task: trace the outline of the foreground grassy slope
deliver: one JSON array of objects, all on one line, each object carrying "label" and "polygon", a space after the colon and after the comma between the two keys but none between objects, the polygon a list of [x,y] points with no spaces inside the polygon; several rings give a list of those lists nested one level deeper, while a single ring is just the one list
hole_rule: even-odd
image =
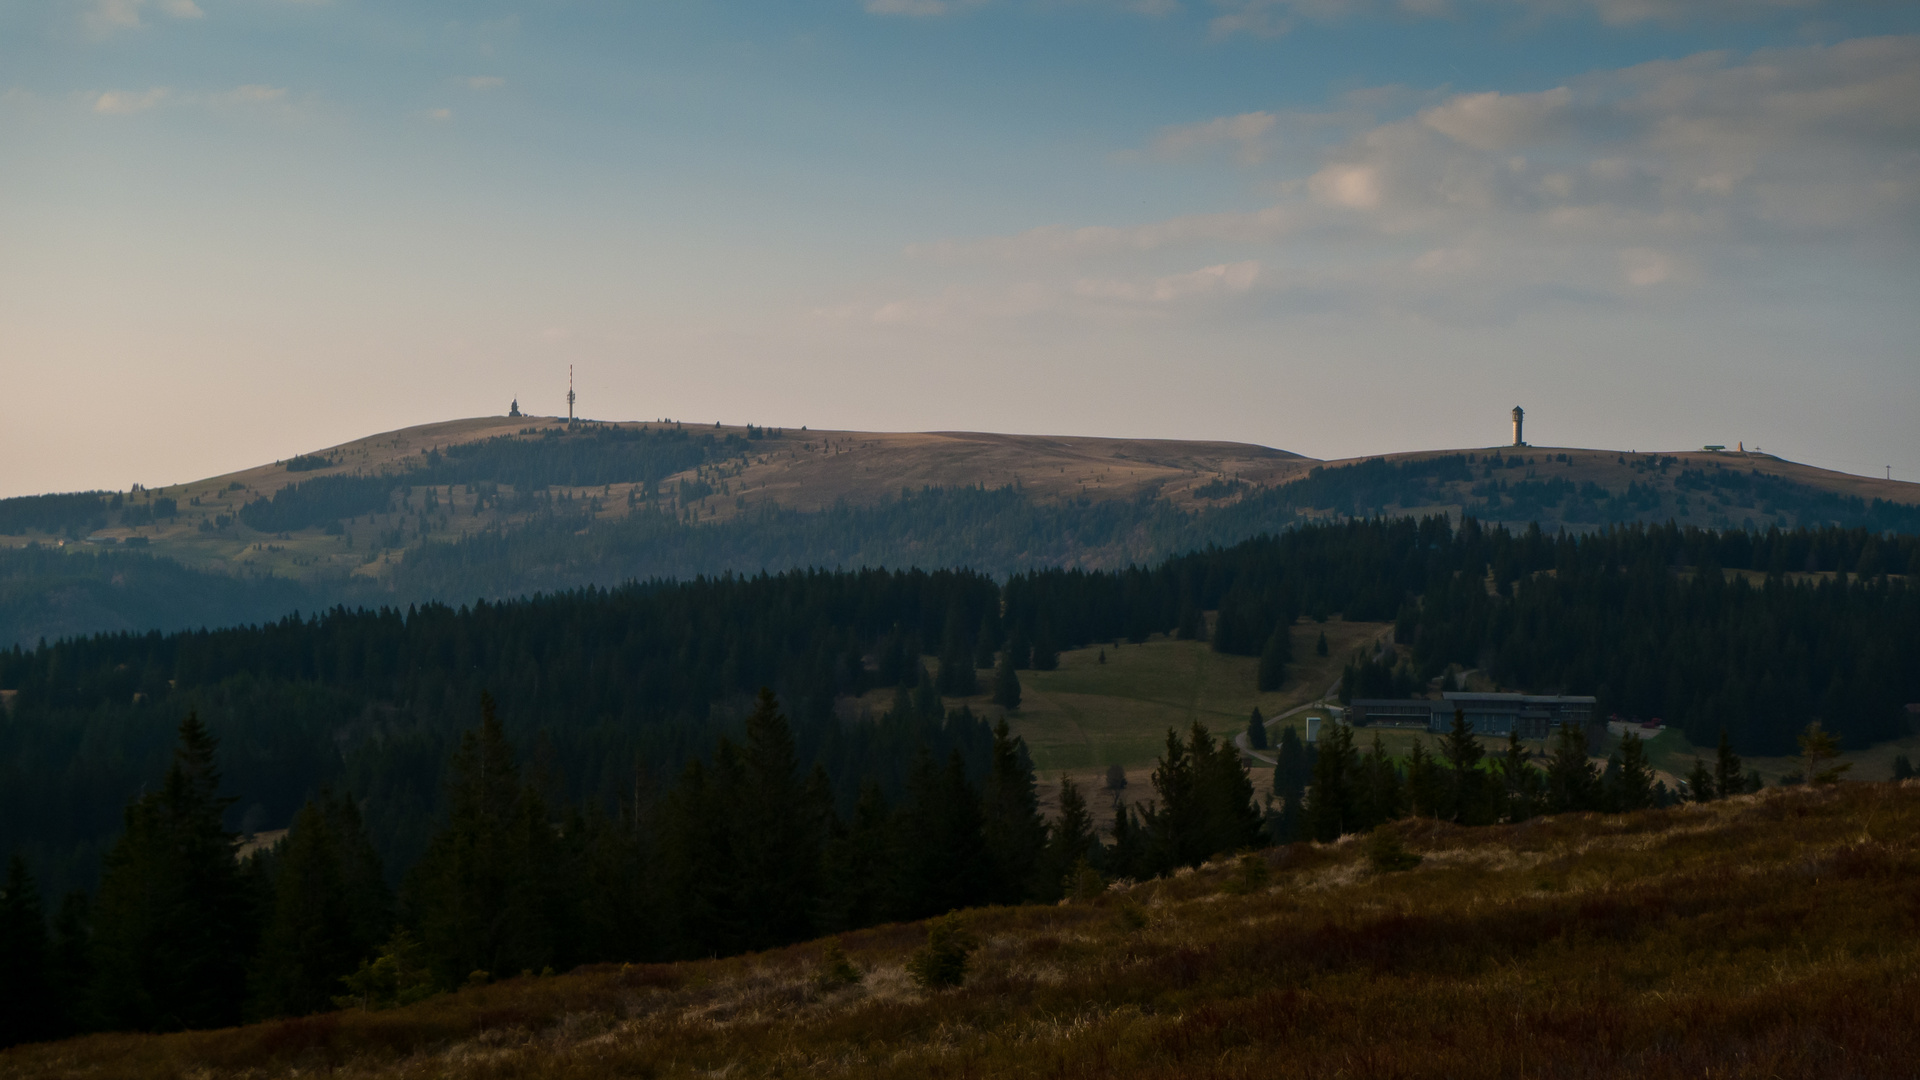
[{"label": "foreground grassy slope", "polygon": [[1246,890],[1237,866],[1212,866],[1171,880],[1113,887],[1092,902],[971,912],[965,918],[983,946],[962,989],[927,993],[907,979],[902,963],[925,938],[920,925],[886,926],[839,939],[866,979],[850,989],[817,985],[823,942],[740,958],[659,966],[589,968],[561,977],[512,979],[384,1013],[348,1012],[224,1031],[157,1036],[105,1035],[0,1053],[0,1076],[275,1077],[325,1073],[334,1077],[925,1076],[1868,1077],[1911,1075],[1920,1045],[1920,782],[1769,791],[1723,803],[1607,818],[1580,814],[1481,831],[1403,822],[1400,835],[1425,859],[1415,870],[1373,872],[1358,841],[1268,851],[1269,882]]}]

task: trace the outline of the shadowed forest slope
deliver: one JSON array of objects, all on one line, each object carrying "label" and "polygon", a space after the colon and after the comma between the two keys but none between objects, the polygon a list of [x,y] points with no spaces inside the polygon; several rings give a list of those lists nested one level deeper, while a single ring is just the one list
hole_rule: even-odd
[{"label": "shadowed forest slope", "polygon": [[1618,817],[1569,815],[1474,831],[1423,821],[1393,827],[1417,865],[1364,838],[1294,846],[1150,883],[1119,882],[1060,905],[981,909],[961,917],[976,946],[957,989],[925,989],[909,973],[908,960],[929,938],[926,924],[889,925],[836,938],[852,970],[836,963],[825,941],[717,961],[594,967],[555,977],[521,976],[381,1012],[355,1010],[226,1030],[168,1035],[103,1035],[0,1052],[0,1075],[15,1077],[376,1077],[849,1076],[876,1077],[1601,1077],[1870,1077],[1907,1075],[1920,1051],[1920,914],[1911,885],[1920,868],[1920,782],[1792,789]]}]

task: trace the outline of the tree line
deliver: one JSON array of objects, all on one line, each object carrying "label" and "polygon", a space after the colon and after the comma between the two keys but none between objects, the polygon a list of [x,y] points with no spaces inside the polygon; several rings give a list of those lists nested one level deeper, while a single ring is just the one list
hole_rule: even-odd
[{"label": "tree line", "polygon": [[[91,1030],[181,1030],[345,1007],[386,1007],[479,981],[600,961],[658,961],[765,949],[838,931],[987,904],[1050,902],[1105,875],[1153,875],[1262,842],[1262,824],[1240,755],[1196,725],[1188,739],[1171,732],[1146,813],[1117,810],[1115,846],[1100,844],[1087,800],[1064,776],[1060,816],[1043,820],[1025,747],[1000,721],[978,771],[958,751],[918,744],[898,795],[888,796],[879,777],[861,777],[854,803],[843,813],[824,765],[805,768],[793,728],[772,691],[762,689],[743,725],[658,791],[642,783],[614,801],[567,802],[537,759],[530,768],[516,752],[491,695],[481,695],[479,724],[463,732],[444,767],[445,805],[421,856],[389,878],[353,799],[325,791],[303,804],[279,844],[236,858],[239,837],[223,820],[235,798],[224,793],[213,734],[193,713],[178,726],[170,763],[156,787],[126,804],[121,832],[104,854],[98,890],[66,894],[49,924],[40,891],[20,856],[11,859],[0,918],[0,1045]],[[921,709],[904,693],[894,708]],[[956,709],[946,726],[973,720]]]},{"label": "tree line", "polygon": [[[969,571],[796,572],[576,590],[509,602],[332,611],[225,630],[101,635],[0,651],[0,689],[12,690],[9,721],[0,725],[0,848],[24,850],[37,874],[61,888],[88,884],[119,822],[113,810],[161,768],[178,718],[194,710],[219,737],[236,797],[231,826],[263,829],[289,821],[307,796],[328,787],[360,799],[376,849],[390,865],[411,864],[428,842],[427,822],[444,807],[438,771],[482,690],[498,699],[511,735],[538,750],[564,780],[566,799],[612,799],[629,788],[635,761],[666,773],[710,752],[716,735],[739,730],[761,685],[786,701],[804,760],[826,765],[841,813],[851,812],[862,775],[882,775],[888,798],[902,790],[923,719],[863,722],[846,713],[850,699],[878,687],[985,709],[1017,692],[997,671],[1050,666],[1064,650],[1161,634],[1207,639],[1217,651],[1259,657],[1258,679],[1269,688],[1287,678],[1289,629],[1303,615],[1389,621],[1412,659],[1365,676],[1394,693],[1421,688],[1451,667],[1479,667],[1508,687],[1597,695],[1600,712],[1680,724],[1697,745],[1711,745],[1724,728],[1742,753],[1782,754],[1814,716],[1849,749],[1904,732],[1904,704],[1920,700],[1920,593],[1906,583],[1920,540],[1839,529],[1754,533],[1634,527],[1573,536],[1428,518],[1324,523],[1116,571],[1044,569],[995,580]],[[990,740],[979,722],[953,745],[979,770]],[[943,707],[911,710],[940,727]]]}]

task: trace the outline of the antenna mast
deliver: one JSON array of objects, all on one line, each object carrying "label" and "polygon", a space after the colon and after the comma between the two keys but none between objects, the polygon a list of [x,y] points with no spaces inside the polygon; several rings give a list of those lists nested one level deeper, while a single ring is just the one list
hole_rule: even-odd
[{"label": "antenna mast", "polygon": [[574,422],[574,409],[575,399],[573,369],[573,365],[569,364],[569,387],[567,398],[569,413],[569,423]]}]

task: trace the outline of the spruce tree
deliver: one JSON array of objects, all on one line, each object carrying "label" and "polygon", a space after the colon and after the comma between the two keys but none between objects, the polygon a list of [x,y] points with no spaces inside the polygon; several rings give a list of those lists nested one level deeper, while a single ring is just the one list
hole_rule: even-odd
[{"label": "spruce tree", "polygon": [[1451,769],[1446,793],[1447,805],[1442,808],[1442,816],[1463,825],[1489,825],[1496,817],[1488,779],[1479,766],[1484,757],[1484,751],[1466,720],[1462,709],[1456,707],[1452,726],[1441,742],[1441,755]]},{"label": "spruce tree", "polygon": [[923,750],[910,774],[906,799],[897,814],[894,857],[899,868],[900,909],[895,915],[904,918],[922,918],[983,903],[992,872],[986,851],[979,796],[966,778],[964,765],[957,751],[951,751],[943,766],[936,766]]},{"label": "spruce tree", "polygon": [[974,650],[975,666],[979,668],[989,668],[993,667],[1001,645],[998,621],[992,612],[983,615],[980,625],[974,636]]},{"label": "spruce tree", "polygon": [[1273,776],[1273,794],[1281,800],[1285,811],[1297,813],[1303,802],[1304,794],[1312,776],[1312,762],[1309,748],[1302,742],[1294,725],[1290,724],[1282,729],[1276,754],[1276,765]]},{"label": "spruce tree", "polygon": [[251,1013],[257,1017],[306,1014],[330,1008],[341,978],[352,973],[371,950],[372,942],[356,940],[340,844],[319,806],[310,801],[298,812],[274,859],[272,908],[257,951],[250,981]]},{"label": "spruce tree", "polygon": [[451,989],[461,985],[472,971],[482,971],[497,977],[548,966],[553,962],[555,836],[542,799],[520,781],[519,769],[490,695],[482,695],[480,727],[464,733],[453,757],[447,784],[448,817],[407,879],[408,905],[418,921],[419,939],[440,986]]},{"label": "spruce tree", "polygon": [[1522,744],[1517,728],[1510,731],[1507,747],[1499,762],[1505,798],[1503,818],[1511,822],[1525,821],[1538,811],[1539,771],[1530,764],[1531,755]]},{"label": "spruce tree", "polygon": [[1600,778],[1589,758],[1585,732],[1577,725],[1563,724],[1556,735],[1555,750],[1547,768],[1547,809],[1554,813],[1600,810],[1601,798]]},{"label": "spruce tree", "polygon": [[941,696],[931,676],[923,665],[918,665],[918,679],[912,697],[914,715],[923,722],[937,723],[943,719],[945,711]]},{"label": "spruce tree", "polygon": [[1280,689],[1285,681],[1286,667],[1291,658],[1289,628],[1284,624],[1275,627],[1267,638],[1260,654],[1257,672],[1257,687],[1262,692],[1271,692]]},{"label": "spruce tree", "polygon": [[1203,859],[1260,845],[1263,819],[1254,804],[1252,784],[1240,752],[1229,738],[1214,739],[1203,725],[1196,722],[1191,729],[1189,743],[1193,759],[1202,808]]},{"label": "spruce tree", "polygon": [[1839,742],[1833,735],[1825,730],[1820,720],[1814,720],[1798,738],[1803,764],[1803,775],[1807,784],[1828,785],[1839,782],[1843,773],[1852,767],[1850,762],[1832,766],[1827,764],[1838,757],[1841,751]]},{"label": "spruce tree", "polygon": [[52,1037],[58,1029],[49,979],[49,961],[46,920],[39,888],[29,872],[25,860],[17,853],[10,858],[4,884],[0,886],[0,1047]]},{"label": "spruce tree", "polygon": [[844,930],[879,924],[893,918],[897,906],[895,892],[897,869],[894,854],[894,817],[878,784],[869,779],[861,788],[851,816],[829,845],[827,863],[831,897],[827,929]]},{"label": "spruce tree", "polygon": [[1316,655],[1320,657],[1327,657],[1330,653],[1329,642],[1323,629],[1318,635],[1316,642],[1315,649]]},{"label": "spruce tree", "polygon": [[54,918],[48,977],[51,1004],[59,1035],[98,1028],[92,993],[94,968],[91,900],[85,892],[74,889],[64,897]]},{"label": "spruce tree", "polygon": [[1692,769],[1687,778],[1688,796],[1692,802],[1709,802],[1719,797],[1714,775],[1700,758],[1696,758]]},{"label": "spruce tree", "polygon": [[1723,727],[1720,732],[1713,777],[1713,789],[1719,798],[1728,798],[1748,791],[1741,759],[1735,754],[1728,731]]},{"label": "spruce tree", "polygon": [[1011,653],[1002,653],[995,671],[992,701],[996,704],[1009,711],[1017,710],[1021,704],[1022,688],[1013,661]]},{"label": "spruce tree", "polygon": [[761,688],[753,713],[747,718],[741,763],[743,782],[737,795],[729,844],[737,859],[738,891],[735,901],[744,916],[742,950],[759,950],[812,937],[814,911],[820,897],[819,876],[829,804],[802,785],[792,731],[771,689]]},{"label": "spruce tree", "polygon": [[1330,842],[1349,832],[1356,831],[1358,820],[1358,764],[1351,727],[1335,719],[1322,722],[1313,766],[1312,787],[1307,797],[1308,831],[1316,841]]},{"label": "spruce tree", "polygon": [[1104,869],[1110,878],[1143,878],[1151,875],[1149,864],[1148,838],[1143,827],[1130,807],[1116,799],[1112,831],[1115,843],[1104,853]]},{"label": "spruce tree", "polygon": [[1067,880],[1083,860],[1091,862],[1098,856],[1093,820],[1085,797],[1069,775],[1061,773],[1060,816],[1049,829],[1043,861],[1042,887],[1037,898],[1043,901],[1058,900],[1069,888]]},{"label": "spruce tree", "polygon": [[1268,750],[1269,744],[1265,721],[1258,706],[1254,706],[1250,715],[1247,733],[1249,747],[1256,750]]},{"label": "spruce tree", "polygon": [[994,728],[990,770],[983,794],[983,836],[992,874],[988,897],[992,903],[1017,904],[1042,890],[1039,874],[1047,839],[1047,827],[1039,812],[1034,778],[1023,743],[1012,735],[1003,717]]},{"label": "spruce tree", "polygon": [[1381,735],[1375,731],[1369,750],[1360,763],[1361,786],[1358,815],[1361,828],[1370,828],[1399,819],[1406,813],[1406,795],[1404,781],[1388,753]]},{"label": "spruce tree", "polygon": [[1437,818],[1445,800],[1445,779],[1441,768],[1428,749],[1425,740],[1415,742],[1409,753],[1407,772],[1408,809],[1411,816]]},{"label": "spruce tree", "polygon": [[159,790],[145,795],[126,808],[124,832],[103,861],[101,883],[94,911],[94,963],[93,1003],[99,1021],[113,1028],[157,1030],[227,1026],[240,1021],[246,986],[246,960],[255,930],[248,922],[250,905],[234,854],[237,835],[223,828],[222,815],[234,800],[219,795],[220,775],[215,762],[216,741],[193,713],[182,722],[173,761]]},{"label": "spruce tree", "polygon": [[1628,812],[1650,808],[1655,804],[1653,771],[1645,756],[1644,743],[1635,733],[1628,732],[1623,737],[1616,756],[1618,767],[1613,773],[1613,781],[1608,791],[1609,799],[1613,809],[1619,812]]},{"label": "spruce tree", "polygon": [[1032,652],[1032,666],[1034,670],[1049,671],[1057,669],[1059,662],[1059,651],[1056,639],[1048,626],[1042,624],[1034,638]]},{"label": "spruce tree", "polygon": [[1143,811],[1142,825],[1147,835],[1147,872],[1156,875],[1168,872],[1180,866],[1197,866],[1210,852],[1202,851],[1203,809],[1192,751],[1177,731],[1168,728],[1164,748],[1151,777],[1157,799]]}]

